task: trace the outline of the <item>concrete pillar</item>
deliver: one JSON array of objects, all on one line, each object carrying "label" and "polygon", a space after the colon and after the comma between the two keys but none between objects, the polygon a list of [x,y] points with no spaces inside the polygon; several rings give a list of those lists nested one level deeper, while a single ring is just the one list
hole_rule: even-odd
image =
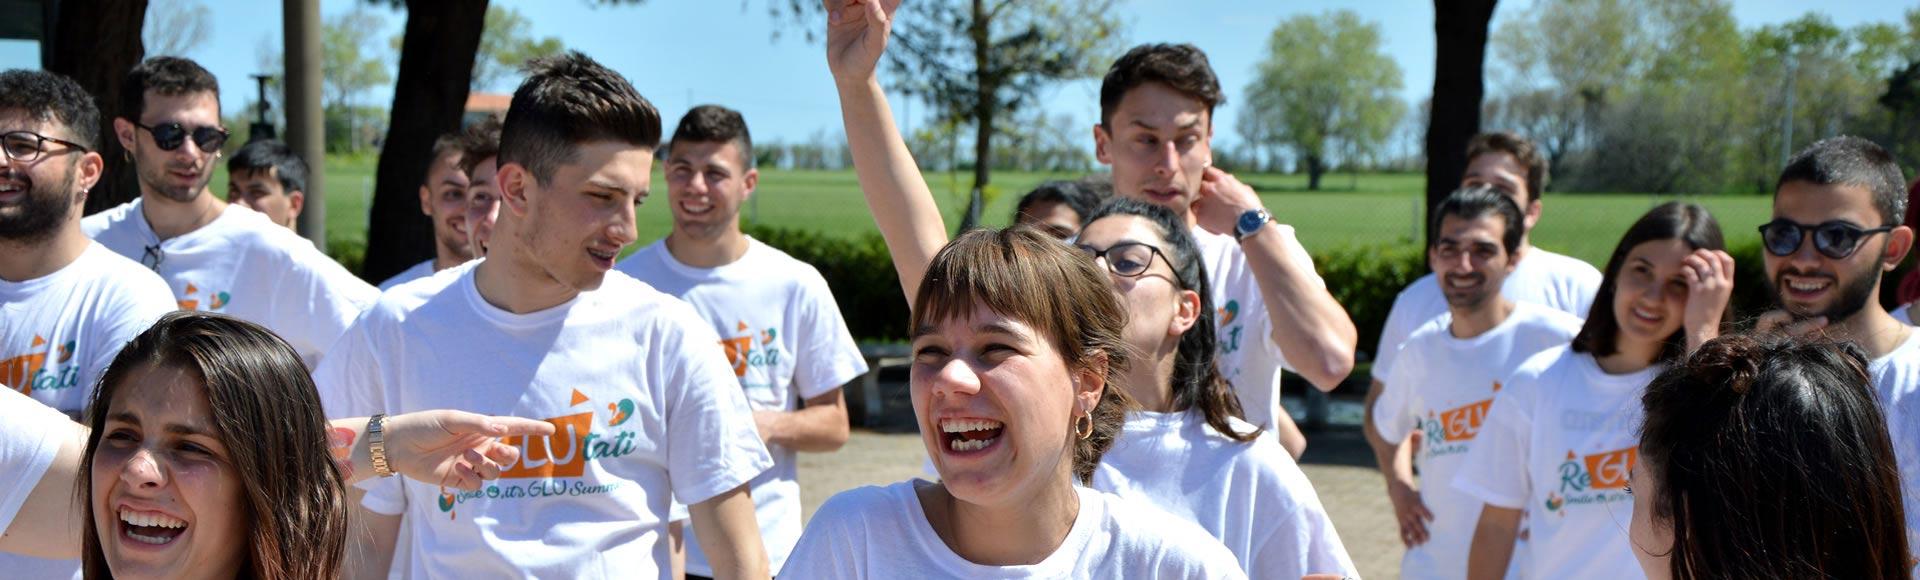
[{"label": "concrete pillar", "polygon": [[319,0],[283,0],[283,12],[285,69],[286,142],[309,166],[308,189],[305,193],[305,206],[298,219],[298,232],[326,251],[326,189],[324,163],[324,123],[321,97],[322,85]]}]

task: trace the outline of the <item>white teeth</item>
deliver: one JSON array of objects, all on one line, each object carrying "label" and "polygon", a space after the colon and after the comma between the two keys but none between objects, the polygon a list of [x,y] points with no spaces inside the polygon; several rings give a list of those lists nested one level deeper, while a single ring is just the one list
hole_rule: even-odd
[{"label": "white teeth", "polygon": [[1632,313],[1642,318],[1650,320],[1657,320],[1660,318],[1657,314],[1649,313],[1650,312],[1638,308],[1634,308]]},{"label": "white teeth", "polygon": [[977,440],[955,439],[949,443],[949,447],[954,451],[961,452],[980,450],[998,438],[993,439]]},{"label": "white teeth", "polygon": [[1470,287],[1477,283],[1477,281],[1458,278],[1450,278],[1449,282],[1453,287],[1462,288]]},{"label": "white teeth", "polygon": [[135,512],[123,509],[118,513],[122,521],[131,525],[147,527],[178,528],[184,528],[188,525],[185,521],[158,513],[148,512]]},{"label": "white teeth", "polygon": [[994,421],[961,419],[942,421],[940,427],[943,432],[954,433],[995,429],[1002,427],[1002,423]]},{"label": "white teeth", "polygon": [[1797,291],[1808,292],[1816,291],[1823,289],[1829,285],[1826,281],[1811,282],[1791,281],[1788,286]]}]

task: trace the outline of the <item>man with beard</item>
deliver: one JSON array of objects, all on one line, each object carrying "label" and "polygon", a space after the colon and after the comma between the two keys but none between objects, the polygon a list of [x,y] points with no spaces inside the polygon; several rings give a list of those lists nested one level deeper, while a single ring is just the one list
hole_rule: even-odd
[{"label": "man with beard", "polygon": [[434,144],[432,159],[425,176],[426,180],[419,188],[421,211],[432,222],[435,250],[434,256],[391,277],[378,286],[383,291],[406,282],[425,277],[476,257],[470,250],[467,215],[471,183],[465,159],[474,142],[482,139],[480,124],[473,124],[462,130],[441,136]]},{"label": "man with beard", "polygon": [[158,273],[167,282],[180,308],[223,313],[263,325],[288,341],[311,366],[361,311],[377,298],[378,292],[300,237],[255,211],[224,202],[209,192],[208,183],[228,131],[221,127],[217,82],[211,74],[190,59],[163,56],[146,60],[130,71],[123,85],[122,100],[129,116],[113,120],[115,135],[134,160],[141,192],[138,199],[83,219],[82,227],[94,240]]},{"label": "man with beard", "polygon": [[[1423,518],[1419,525],[1401,522],[1402,540],[1409,547],[1402,561],[1402,577],[1458,578],[1466,573],[1468,553],[1482,503],[1451,485],[1504,378],[1534,354],[1569,342],[1580,330],[1582,318],[1545,306],[1511,300],[1500,292],[1507,277],[1514,272],[1524,230],[1524,217],[1517,203],[1492,189],[1481,187],[1456,191],[1435,208],[1432,227],[1437,234],[1429,249],[1429,259],[1448,310],[1413,333],[1401,349],[1402,364],[1396,365],[1370,412],[1377,435],[1386,445],[1377,452],[1378,465],[1390,484],[1417,490],[1415,511],[1397,516]],[[1417,453],[1402,453],[1417,426],[1424,438]]]},{"label": "man with beard", "polygon": [[[97,151],[99,114],[90,96],[74,81],[54,73],[10,69],[0,73],[0,383],[77,419],[85,406],[92,386],[124,344],[174,307],[170,292],[159,277],[87,238],[79,225],[87,190],[101,178],[104,163]],[[68,578],[80,573],[79,560],[48,560],[0,554],[0,575],[22,578]],[[70,530],[77,545],[80,530]]]},{"label": "man with beard", "polygon": [[1779,308],[1760,317],[1759,329],[1801,334],[1820,332],[1860,344],[1873,358],[1870,365],[1899,463],[1910,537],[1920,538],[1920,420],[1920,333],[1892,317],[1878,300],[1882,275],[1898,266],[1913,246],[1915,232],[1902,224],[1907,202],[1902,173],[1890,153],[1871,142],[1855,137],[1843,136],[1821,140],[1796,154],[1779,177],[1773,202],[1773,220],[1761,227],[1767,281]]}]

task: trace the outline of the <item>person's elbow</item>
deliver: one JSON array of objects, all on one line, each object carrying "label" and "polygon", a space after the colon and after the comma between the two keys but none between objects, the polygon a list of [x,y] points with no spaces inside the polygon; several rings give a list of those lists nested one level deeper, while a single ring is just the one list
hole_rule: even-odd
[{"label": "person's elbow", "polygon": [[[1312,385],[1323,392],[1330,392],[1337,388],[1354,370],[1354,350],[1351,342],[1329,336],[1317,342],[1308,354],[1295,364],[1296,371]],[[1273,338],[1277,342],[1283,339],[1277,331]]]}]

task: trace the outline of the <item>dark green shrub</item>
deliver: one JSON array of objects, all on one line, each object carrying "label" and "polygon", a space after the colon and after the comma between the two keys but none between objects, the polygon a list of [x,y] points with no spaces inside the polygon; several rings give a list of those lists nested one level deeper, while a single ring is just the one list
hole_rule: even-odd
[{"label": "dark green shrub", "polygon": [[1358,332],[1358,352],[1368,353],[1364,360],[1371,360],[1376,352],[1378,338],[1395,298],[1401,290],[1418,278],[1430,272],[1423,247],[1396,244],[1389,246],[1353,247],[1340,248],[1313,257],[1315,266],[1333,296],[1348,312]]}]

